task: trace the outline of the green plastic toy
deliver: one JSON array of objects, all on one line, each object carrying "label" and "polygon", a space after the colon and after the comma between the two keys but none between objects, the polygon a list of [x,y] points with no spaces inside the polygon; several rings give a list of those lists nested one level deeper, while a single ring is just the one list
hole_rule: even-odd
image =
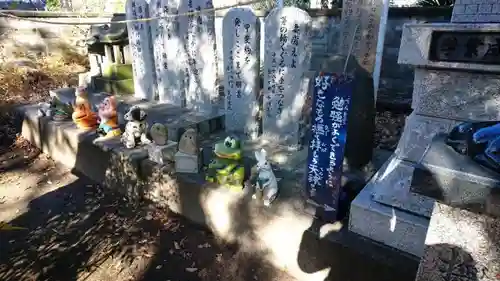
[{"label": "green plastic toy", "polygon": [[224,141],[215,145],[214,152],[215,156],[209,165],[207,170],[206,179],[207,181],[214,182],[232,189],[241,191],[244,186],[245,168],[242,159],[241,141],[235,137],[227,137]]}]

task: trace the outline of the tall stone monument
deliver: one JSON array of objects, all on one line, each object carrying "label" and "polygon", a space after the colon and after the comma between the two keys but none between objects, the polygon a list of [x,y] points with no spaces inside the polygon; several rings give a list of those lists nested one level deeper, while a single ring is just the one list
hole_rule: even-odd
[{"label": "tall stone monument", "polygon": [[186,52],[183,45],[184,39],[179,33],[179,27],[178,20],[175,16],[178,12],[180,4],[179,0],[154,0],[150,2],[150,13],[152,17],[158,17],[170,15],[173,17],[162,18],[151,22],[151,31],[154,54],[157,82],[159,102],[172,104],[180,107],[185,106],[185,90],[184,81],[186,78],[185,68],[186,64]]},{"label": "tall stone monument", "polygon": [[258,132],[257,114],[259,113],[258,96],[260,89],[259,77],[260,65],[260,21],[249,8],[234,8],[227,12],[223,20],[223,54],[224,70],[225,110],[226,115],[225,122],[225,127],[227,131],[242,133],[253,139],[257,138]]},{"label": "tall stone monument", "polygon": [[[211,112],[218,107],[219,100],[217,88],[217,57],[215,39],[214,10],[213,11],[196,14],[183,15],[178,17],[178,37],[183,42],[183,46],[185,58],[184,65],[184,83],[186,90],[186,106],[200,112]],[[212,0],[181,0],[178,11],[180,14],[190,13],[207,9],[213,9]]]},{"label": "tall stone monument", "polygon": [[311,18],[307,12],[295,7],[286,7],[279,9],[273,9],[265,19],[264,66],[264,94],[262,120],[263,133],[264,137],[271,140],[275,143],[297,146],[300,138],[299,125],[303,117],[303,109],[309,85],[309,78],[306,74],[310,68],[311,54]]},{"label": "tall stone monument", "polygon": [[[150,21],[142,21],[140,22],[128,22],[127,25],[130,50],[132,58],[132,62],[135,92],[134,96],[141,99],[154,100],[155,96],[156,86],[153,51],[151,40]],[[128,0],[126,3],[126,16],[127,20],[132,20],[148,18],[149,16],[149,6],[147,1],[143,0]]]},{"label": "tall stone monument", "polygon": [[[422,256],[424,252],[424,243],[435,199],[414,193],[410,189],[412,182],[416,180],[415,168],[424,158],[433,138],[439,133],[447,133],[461,121],[489,121],[498,120],[500,116],[500,65],[497,40],[500,25],[480,25],[482,15],[478,8],[486,1],[468,1],[468,5],[477,9],[473,18],[477,19],[476,23],[462,24],[453,22],[449,24],[406,24],[403,30],[398,63],[416,66],[412,105],[413,113],[407,118],[405,128],[396,151],[383,167],[377,173],[351,204],[349,230],[417,256]],[[462,8],[462,2],[458,1],[454,9],[454,19],[458,18]],[[452,279],[430,279],[421,280],[452,280]],[[455,180],[447,184],[456,184]]]},{"label": "tall stone monument", "polygon": [[345,158],[347,166],[351,169],[361,169],[372,160],[372,155],[375,126],[375,106],[373,84],[373,76],[375,64],[376,52],[380,21],[383,5],[383,0],[344,0],[342,10],[340,38],[339,39],[337,53],[345,57],[351,52],[352,61],[348,66],[348,71],[355,71],[356,81],[365,87],[358,87],[352,97],[351,109],[349,114],[347,140],[346,145]]}]

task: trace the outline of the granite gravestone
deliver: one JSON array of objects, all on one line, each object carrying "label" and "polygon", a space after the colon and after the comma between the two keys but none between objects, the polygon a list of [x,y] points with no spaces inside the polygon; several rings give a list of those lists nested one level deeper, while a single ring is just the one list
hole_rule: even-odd
[{"label": "granite gravestone", "polygon": [[[151,22],[151,29],[155,63],[159,101],[163,103],[169,103],[181,107],[185,105],[185,90],[184,86],[185,74],[185,54],[183,43],[183,38],[179,36],[178,18],[175,17],[178,13],[180,3],[179,0],[153,0],[150,4],[150,13],[152,17],[158,17],[163,16],[163,18]],[[172,17],[164,17],[170,14]]]},{"label": "granite gravestone", "polygon": [[452,22],[461,23],[500,23],[500,4],[498,1],[486,0],[477,0],[473,1],[467,0],[455,0],[452,16]]},{"label": "granite gravestone", "polygon": [[[202,112],[211,112],[218,107],[218,91],[216,90],[217,76],[217,58],[215,40],[214,11],[212,11],[201,13],[184,15],[178,17],[179,31],[179,37],[183,42],[183,46],[186,58],[184,65],[184,72],[188,75],[185,75],[184,84],[186,88],[186,107]],[[190,13],[207,9],[213,9],[212,0],[181,0],[179,8],[179,14]]]},{"label": "granite gravestone", "polygon": [[225,123],[226,131],[243,133],[253,139],[257,137],[258,131],[257,116],[259,109],[257,99],[260,89],[259,77],[260,63],[260,21],[254,14],[251,9],[245,8],[233,8],[224,16],[223,23],[223,49],[224,73],[225,105],[226,114]]},{"label": "granite gravestone", "polygon": [[264,137],[278,143],[294,146],[299,145],[299,124],[303,117],[303,108],[309,85],[309,79],[306,74],[310,67],[311,55],[311,17],[304,11],[295,7],[286,7],[281,9],[273,9],[265,19],[265,38],[264,46],[265,50],[264,59],[264,96],[263,105],[262,128]]},{"label": "granite gravestone", "polygon": [[[134,96],[141,99],[154,100],[156,87],[155,88],[156,83],[154,67],[154,60],[152,46],[151,42],[150,23],[149,21],[144,21],[140,22],[128,22],[127,24],[129,43],[132,60],[135,93]],[[143,0],[128,0],[126,3],[126,16],[127,20],[133,20],[147,18],[149,17],[149,6],[147,1]]]},{"label": "granite gravestone", "polygon": [[345,157],[347,166],[351,169],[361,169],[372,160],[375,126],[374,122],[375,116],[375,106],[373,82],[377,43],[379,30],[380,18],[383,7],[383,1],[379,0],[344,0],[343,4],[341,22],[341,29],[337,53],[347,57],[352,47],[351,57],[353,58],[353,62],[349,62],[349,70],[354,70],[356,79],[360,85],[353,94],[352,107],[349,117],[348,134]]},{"label": "granite gravestone", "polygon": [[[490,64],[497,59],[490,56],[487,61],[483,59],[489,50],[498,53],[498,47],[488,42],[499,30],[497,25],[465,24],[453,23],[410,24],[404,25],[398,63],[416,66],[412,107],[413,113],[407,118],[404,131],[397,149],[391,160],[384,166],[351,204],[350,230],[375,240],[419,256],[423,255],[424,243],[428,225],[428,217],[432,210],[432,198],[415,193],[409,187],[420,175],[415,171],[417,163],[422,162],[432,140],[439,133],[447,134],[459,120],[482,121],[495,121],[499,118],[500,90],[499,75],[500,65]],[[442,190],[461,190],[456,186],[459,173],[453,172],[450,164],[447,168],[437,170],[446,173],[446,177],[434,177],[432,182],[423,184],[439,184],[443,186]],[[481,196],[476,197],[469,194],[452,194],[453,199],[463,196],[468,198],[467,205],[472,203],[477,204]],[[391,235],[381,226],[387,221],[395,222]],[[470,1],[471,5],[481,5],[481,1]],[[451,179],[454,174],[457,178]]]},{"label": "granite gravestone", "polygon": [[383,7],[383,1],[379,0],[343,0],[341,23],[341,33],[338,53],[347,56],[349,52],[353,36],[354,42],[352,55],[356,60],[361,68],[362,68],[371,76],[373,76],[375,61],[381,11]]}]

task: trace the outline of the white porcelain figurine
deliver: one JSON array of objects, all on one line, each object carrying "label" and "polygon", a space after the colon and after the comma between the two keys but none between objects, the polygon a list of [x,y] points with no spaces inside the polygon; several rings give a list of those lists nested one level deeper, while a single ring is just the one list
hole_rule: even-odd
[{"label": "white porcelain figurine", "polygon": [[[260,152],[255,150],[255,155],[257,162],[257,166],[256,164],[258,174],[255,188],[257,193],[262,194],[262,199],[265,206],[269,206],[276,198],[278,194],[278,182],[275,176],[271,166],[267,159],[267,153],[265,149],[261,149]],[[253,198],[255,199],[258,197],[254,193]]]}]

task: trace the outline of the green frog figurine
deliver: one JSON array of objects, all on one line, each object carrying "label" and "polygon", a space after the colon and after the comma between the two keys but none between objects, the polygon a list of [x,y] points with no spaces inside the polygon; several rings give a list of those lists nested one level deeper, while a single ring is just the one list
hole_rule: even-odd
[{"label": "green frog figurine", "polygon": [[50,104],[50,115],[54,121],[61,121],[70,120],[72,112],[73,112],[72,108],[70,104],[66,104],[61,101],[56,97],[51,97]]},{"label": "green frog figurine", "polygon": [[245,171],[242,156],[241,141],[235,137],[227,137],[224,141],[215,145],[214,151],[215,157],[208,166],[206,177],[206,181],[214,182],[232,189],[240,191],[244,188],[244,183]]}]

